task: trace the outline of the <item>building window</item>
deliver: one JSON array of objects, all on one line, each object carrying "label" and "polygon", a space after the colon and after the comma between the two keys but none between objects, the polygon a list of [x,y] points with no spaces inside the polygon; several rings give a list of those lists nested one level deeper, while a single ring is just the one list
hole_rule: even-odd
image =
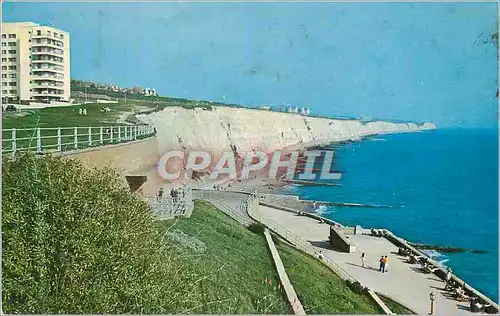
[{"label": "building window", "polygon": [[2,78],[7,78],[7,74],[2,74]]},{"label": "building window", "polygon": [[37,36],[41,36],[41,30],[37,30]]},{"label": "building window", "polygon": [[7,66],[2,66],[2,70],[7,70]]},{"label": "building window", "polygon": [[12,94],[16,94],[18,92],[15,90],[10,90],[11,95]]},{"label": "building window", "polygon": [[16,46],[16,43],[14,42],[10,42],[9,41],[8,46]]},{"label": "building window", "polygon": [[15,54],[18,52],[15,50],[9,50],[9,53],[11,54]]},{"label": "building window", "polygon": [[16,38],[16,34],[9,34],[9,38],[14,39]]},{"label": "building window", "polygon": [[2,62],[7,62],[7,58],[2,58]]},{"label": "building window", "polygon": [[15,66],[9,66],[9,70],[15,70],[18,68]]},{"label": "building window", "polygon": [[2,47],[6,47],[7,45],[7,43],[6,42],[2,42]]},{"label": "building window", "polygon": [[9,62],[17,62],[17,58],[9,58]]},{"label": "building window", "polygon": [[17,83],[15,82],[10,82],[9,85],[12,86],[17,86]]},{"label": "building window", "polygon": [[13,73],[9,74],[10,79],[11,78],[15,78],[13,79],[17,78],[17,74],[16,73]]},{"label": "building window", "polygon": [[64,39],[64,35],[62,33],[60,36],[61,39]]},{"label": "building window", "polygon": [[[6,54],[6,50],[2,50],[2,54]],[[9,50],[9,52],[10,52],[10,51]]]},{"label": "building window", "polygon": [[9,84],[6,82],[1,83],[4,85],[2,86],[7,86]]},{"label": "building window", "polygon": [[5,39],[6,38],[6,34],[2,34],[2,39]]}]

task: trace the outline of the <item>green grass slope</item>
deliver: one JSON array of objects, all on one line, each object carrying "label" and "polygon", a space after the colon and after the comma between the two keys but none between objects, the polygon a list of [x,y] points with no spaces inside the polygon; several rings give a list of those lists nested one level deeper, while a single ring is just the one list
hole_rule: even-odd
[{"label": "green grass slope", "polygon": [[383,314],[379,308],[367,295],[357,294],[350,290],[344,281],[341,279],[327,267],[316,259],[290,246],[281,241],[277,246],[279,253],[289,277],[307,314]]},{"label": "green grass slope", "polygon": [[[202,252],[197,252],[184,245],[190,241],[177,243],[178,251],[183,263],[183,267],[189,272],[190,282],[196,282],[202,294],[202,301],[198,302],[199,307],[192,311],[197,313],[224,314],[254,313],[289,314],[291,310],[280,287],[273,261],[263,236],[253,233],[206,202],[196,202],[193,217],[188,219],[168,220],[159,223],[159,231],[163,233],[177,231],[181,231],[195,240],[201,241],[207,248]],[[267,279],[272,279],[272,285],[263,281]]]}]

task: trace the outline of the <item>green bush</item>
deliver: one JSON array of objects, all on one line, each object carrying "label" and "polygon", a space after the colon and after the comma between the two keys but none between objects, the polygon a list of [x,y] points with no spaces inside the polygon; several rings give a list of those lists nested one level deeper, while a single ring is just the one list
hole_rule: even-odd
[{"label": "green bush", "polygon": [[173,304],[187,298],[192,291],[190,284],[186,282],[178,263],[154,228],[154,219],[146,203],[131,195],[114,170],[86,170],[77,161],[55,157],[37,157],[27,154],[19,156],[15,161],[4,157],[2,168],[2,248],[2,293],[3,313],[165,313],[178,310]]},{"label": "green bush", "polygon": [[266,227],[259,223],[253,223],[247,226],[248,230],[259,235],[263,235]]},{"label": "green bush", "polygon": [[16,107],[14,105],[10,104],[5,108],[5,111],[17,111]]},{"label": "green bush", "polygon": [[359,294],[363,294],[368,291],[367,290],[365,287],[363,287],[359,281],[352,281],[346,280],[346,282],[348,286],[354,293]]}]

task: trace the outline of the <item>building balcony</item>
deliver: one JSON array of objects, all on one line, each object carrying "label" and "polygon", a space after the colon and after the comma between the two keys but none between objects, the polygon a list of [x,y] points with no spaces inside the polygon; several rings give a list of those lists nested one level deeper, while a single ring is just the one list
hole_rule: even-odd
[{"label": "building balcony", "polygon": [[61,97],[63,96],[63,90],[55,90],[55,88],[45,87],[40,89],[44,89],[46,90],[33,91],[32,94],[33,96],[38,97],[58,96]]},{"label": "building balcony", "polygon": [[43,59],[32,59],[31,61],[32,63],[41,64],[48,64],[61,65],[61,66],[65,64],[61,61],[59,61]]},{"label": "building balcony", "polygon": [[32,42],[31,45],[32,48],[39,47],[45,47],[59,49],[64,49],[64,46],[45,42],[37,43]]},{"label": "building balcony", "polygon": [[33,89],[42,88],[57,88],[57,87],[61,88],[65,85],[62,83],[58,83],[60,82],[54,83],[43,82],[39,82],[37,83],[33,83],[31,84]]},{"label": "building balcony", "polygon": [[[53,65],[60,66],[64,66],[64,63],[52,60],[31,60],[31,63],[34,65],[44,65],[44,67],[50,67],[51,64],[53,68],[55,66]],[[39,67],[31,67],[32,69],[37,68],[41,68]],[[57,69],[56,67],[55,69]]]},{"label": "building balcony", "polygon": [[62,51],[61,53],[53,51],[44,50],[42,51],[32,51],[31,54],[35,56],[52,56],[59,57],[63,56],[63,55]]},{"label": "building balcony", "polygon": [[53,67],[42,67],[38,68],[32,68],[31,70],[34,76],[37,76],[37,73],[44,72],[48,72],[56,74],[60,74],[64,73],[64,69],[60,69]]},{"label": "building balcony", "polygon": [[[32,40],[41,39],[46,39],[60,43],[62,46],[63,44],[63,40],[58,37],[57,37],[53,35],[43,34],[41,35],[32,35],[31,38]],[[47,42],[46,40],[45,42]]]},{"label": "building balcony", "polygon": [[64,80],[63,78],[59,78],[55,76],[39,75],[34,75],[36,76],[32,76],[31,79],[32,81],[36,81],[32,84],[38,84],[40,80],[41,81],[47,81],[60,82],[64,82]]}]

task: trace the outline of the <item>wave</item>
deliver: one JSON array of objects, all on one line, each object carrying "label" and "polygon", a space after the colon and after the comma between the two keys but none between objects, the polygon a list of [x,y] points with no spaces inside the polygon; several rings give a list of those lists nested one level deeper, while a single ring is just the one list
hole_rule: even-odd
[{"label": "wave", "polygon": [[313,210],[313,212],[317,213],[319,215],[325,215],[323,214],[328,213],[328,208],[324,205],[320,205],[319,207]]},{"label": "wave", "polygon": [[446,266],[445,263],[449,261],[449,257],[443,254],[438,251],[434,250],[422,250],[422,252],[423,252],[432,259],[439,263],[442,266]]}]

